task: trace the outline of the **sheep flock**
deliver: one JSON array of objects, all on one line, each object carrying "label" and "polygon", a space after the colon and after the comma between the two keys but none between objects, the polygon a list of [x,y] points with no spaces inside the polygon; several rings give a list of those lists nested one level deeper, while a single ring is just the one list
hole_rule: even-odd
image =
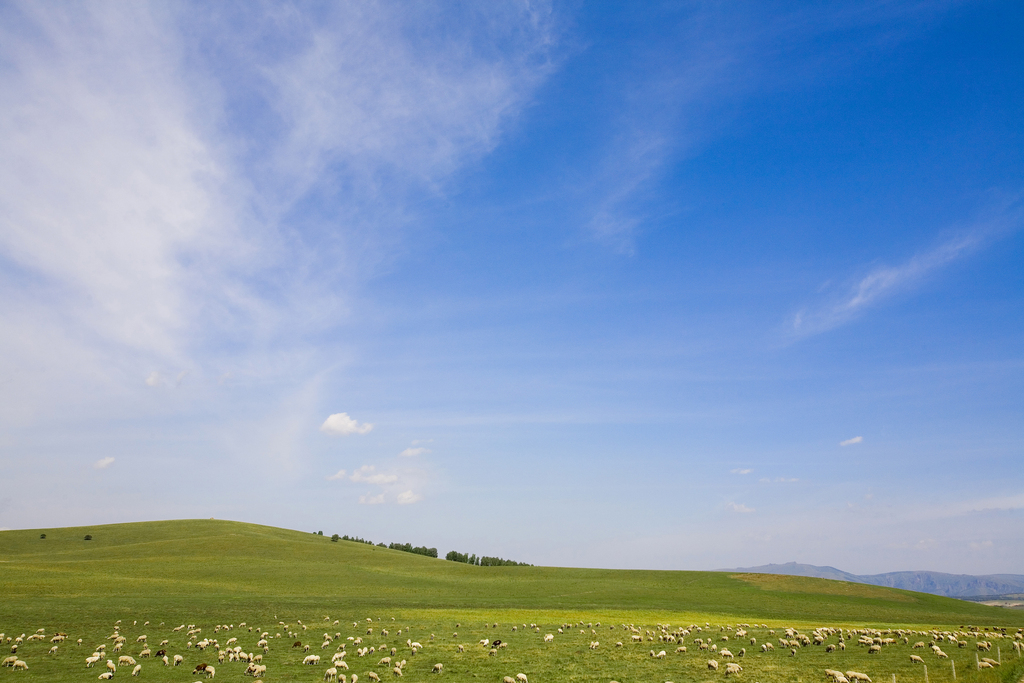
[{"label": "sheep flock", "polygon": [[192,683],[205,681],[286,680],[335,683],[454,680],[487,683],[541,683],[578,680],[605,682],[746,680],[756,683],[778,681],[837,683],[943,682],[1002,681],[1006,671],[1024,665],[1024,629],[968,626],[941,629],[873,628],[837,625],[808,627],[743,623],[632,624],[571,620],[554,623],[492,620],[472,611],[456,619],[411,618],[405,615],[334,618],[327,614],[303,619],[252,619],[236,623],[172,623],[150,619],[120,619],[104,630],[40,627],[30,634],[14,629],[0,633],[0,645],[5,651],[1,670],[18,679],[81,681],[127,679]]}]

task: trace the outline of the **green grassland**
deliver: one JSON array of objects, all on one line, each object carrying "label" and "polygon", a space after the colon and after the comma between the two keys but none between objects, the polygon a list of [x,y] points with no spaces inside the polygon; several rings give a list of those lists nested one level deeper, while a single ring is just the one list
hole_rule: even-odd
[{"label": "green grassland", "polygon": [[[8,639],[42,630],[46,638],[21,643],[16,655],[29,664],[29,671],[0,670],[0,675],[33,680],[94,681],[104,668],[85,668],[84,659],[113,632],[116,620],[127,642],[121,654],[136,656],[143,647],[134,640],[145,633],[153,650],[166,638],[168,654],[182,654],[186,665],[166,668],[159,660],[145,659],[139,680],[191,682],[202,678],[191,671],[200,660],[217,666],[216,679],[244,680],[245,662],[217,662],[215,645],[200,653],[175,626],[192,623],[203,629],[191,639],[214,638],[222,648],[232,636],[248,652],[258,653],[259,628],[270,632],[266,680],[322,681],[331,656],[344,644],[350,671],[367,683],[369,671],[400,681],[440,680],[501,682],[503,676],[526,672],[531,683],[554,681],[723,681],[725,659],[699,650],[694,638],[712,638],[717,646],[746,649],[741,673],[728,678],[740,681],[825,681],[824,669],[865,671],[875,681],[924,681],[923,666],[909,662],[910,653],[925,657],[931,683],[951,682],[954,664],[959,682],[1017,681],[1023,673],[1012,636],[1024,623],[1024,613],[946,598],[872,586],[794,577],[703,572],[637,571],[529,567],[476,567],[307,533],[227,521],[191,520],[0,532],[0,630]],[[940,643],[950,659],[939,659],[929,650],[914,650],[900,638],[871,656],[849,629],[934,629],[972,632],[966,647]],[[835,633],[821,646],[797,647],[795,657],[777,642],[788,626],[808,635],[815,627],[846,628],[846,651],[827,653],[824,645],[839,643]],[[1003,661],[999,668],[977,671],[975,640],[991,640],[993,650],[979,654]],[[400,680],[379,662],[381,646],[407,662]],[[290,646],[298,639],[325,660],[317,666],[302,666],[303,652]],[[696,625],[682,643],[661,641],[662,635]],[[52,656],[50,637],[59,631],[69,635]],[[492,656],[479,640],[506,641]],[[625,624],[640,628],[641,642],[634,642]],[[405,641],[419,641],[424,648],[414,655]],[[932,636],[909,634],[909,643],[932,640]],[[707,670],[711,657],[721,662],[719,672]],[[735,637],[740,624],[749,624],[747,637]],[[116,678],[129,678],[130,667],[117,670]],[[431,674],[434,663],[444,663],[443,674]],[[775,652],[760,652],[765,642],[773,642]],[[376,648],[361,658],[358,647]],[[649,656],[665,649],[664,660]],[[332,642],[321,650],[325,632]]]}]

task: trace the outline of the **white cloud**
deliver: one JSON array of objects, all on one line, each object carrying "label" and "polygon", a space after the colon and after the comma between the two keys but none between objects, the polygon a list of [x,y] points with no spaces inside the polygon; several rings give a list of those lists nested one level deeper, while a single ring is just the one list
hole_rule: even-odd
[{"label": "white cloud", "polygon": [[146,378],[145,382],[148,386],[153,387],[158,386],[161,382],[161,376],[158,371],[154,371]]},{"label": "white cloud", "polygon": [[791,332],[798,336],[807,336],[828,331],[851,321],[865,309],[884,299],[911,288],[939,269],[976,251],[994,234],[1005,230],[1021,220],[1010,212],[944,242],[933,248],[915,255],[901,265],[876,267],[858,280],[847,292],[838,299],[803,310],[794,315],[791,322]]},{"label": "white cloud", "polygon": [[93,466],[96,469],[105,469],[111,466],[114,462],[115,458],[111,456],[107,456],[96,461]]},{"label": "white cloud", "polygon": [[354,434],[365,434],[369,432],[373,429],[373,424],[369,423],[363,423],[361,424],[346,413],[343,412],[330,415],[320,427],[320,431],[331,435],[344,436]]},{"label": "white cloud", "polygon": [[381,485],[393,483],[398,480],[398,476],[393,474],[389,475],[381,473],[375,473],[375,466],[364,465],[360,469],[353,472],[349,478],[351,481]]},{"label": "white cloud", "polygon": [[343,480],[346,476],[346,470],[342,469],[336,473],[327,477],[327,480],[332,481]]},{"label": "white cloud", "polygon": [[799,478],[776,477],[774,478],[762,477],[759,481],[763,483],[794,483],[799,481]]},{"label": "white cloud", "polygon": [[731,502],[726,505],[726,508],[732,511],[739,513],[750,513],[756,511],[752,508],[750,508],[743,504],[738,504]]},{"label": "white cloud", "polygon": [[421,500],[422,496],[418,494],[415,494],[410,490],[399,494],[397,498],[397,503],[402,505],[415,503]]},{"label": "white cloud", "polygon": [[750,469],[741,468],[737,468],[732,470],[731,469],[731,473],[736,474],[745,475],[750,473],[754,470]]},{"label": "white cloud", "polygon": [[985,550],[992,548],[994,544],[991,540],[989,540],[978,542],[969,542],[969,548],[974,551]]},{"label": "white cloud", "polygon": [[406,457],[413,457],[432,452],[429,448],[422,447],[410,447],[402,451],[399,455]]},{"label": "white cloud", "polygon": [[385,501],[385,495],[382,493],[378,495],[373,495],[367,494],[360,496],[358,502],[361,504],[372,505],[383,504]]},{"label": "white cloud", "polygon": [[840,442],[839,445],[843,447],[860,443],[864,440],[862,436],[857,436]]}]

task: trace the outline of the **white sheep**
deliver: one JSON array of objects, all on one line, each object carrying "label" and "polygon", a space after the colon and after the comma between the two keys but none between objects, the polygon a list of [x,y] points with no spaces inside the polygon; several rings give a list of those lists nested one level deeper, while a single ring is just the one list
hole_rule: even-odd
[{"label": "white sheep", "polygon": [[98,677],[99,680],[109,680],[113,678],[113,672],[112,672],[106,671],[108,672],[101,673]]},{"label": "white sheep", "polygon": [[183,663],[183,656],[176,654],[173,658],[173,666],[177,667]]},{"label": "white sheep", "polygon": [[433,666],[432,671],[432,673],[436,673],[440,674],[442,672],[443,668],[443,663],[437,663]]},{"label": "white sheep", "polygon": [[135,677],[139,676],[140,672],[141,672],[142,668],[141,664],[136,664],[132,671],[131,675]]},{"label": "white sheep", "polygon": [[324,676],[324,681],[333,681],[337,679],[338,672],[336,667],[331,667],[326,670]]},{"label": "white sheep", "polygon": [[372,671],[367,674],[367,675],[370,680],[376,682],[374,683],[379,683],[380,679],[377,673]]},{"label": "white sheep", "polygon": [[740,664],[733,662],[727,662],[726,665],[725,673],[727,676],[731,674],[736,674],[742,671],[742,667]]},{"label": "white sheep", "polygon": [[528,683],[528,679],[525,673],[518,673],[516,676],[516,680],[520,683]]},{"label": "white sheep", "polygon": [[211,679],[215,677],[215,672],[216,674],[215,668],[212,666],[207,666],[205,670],[206,675],[208,679]]},{"label": "white sheep", "polygon": [[714,660],[708,660],[707,663],[707,669],[717,671],[719,667],[718,661]]}]

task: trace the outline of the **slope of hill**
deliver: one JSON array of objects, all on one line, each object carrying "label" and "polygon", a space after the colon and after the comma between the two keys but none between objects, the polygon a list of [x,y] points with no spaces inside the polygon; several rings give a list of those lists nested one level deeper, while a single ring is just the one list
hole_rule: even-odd
[{"label": "slope of hill", "polygon": [[479,567],[300,532],[229,521],[185,520],[70,528],[0,531],[0,613],[50,610],[61,615],[97,604],[152,605],[167,610],[186,603],[192,615],[199,609],[214,613],[228,605],[269,612],[283,605],[315,609],[330,605],[356,609],[490,609],[627,611],[718,614],[764,620],[883,623],[1021,625],[1024,614],[935,596],[859,584],[781,576],[703,572],[578,569],[542,567]]},{"label": "slope of hill", "polygon": [[855,575],[827,566],[818,566],[791,562],[783,564],[772,564],[755,567],[719,570],[725,572],[746,572],[824,578],[900,589],[958,598],[993,597],[1024,592],[1024,575],[1001,574],[980,576],[951,574],[931,571],[904,571],[870,575]]}]

